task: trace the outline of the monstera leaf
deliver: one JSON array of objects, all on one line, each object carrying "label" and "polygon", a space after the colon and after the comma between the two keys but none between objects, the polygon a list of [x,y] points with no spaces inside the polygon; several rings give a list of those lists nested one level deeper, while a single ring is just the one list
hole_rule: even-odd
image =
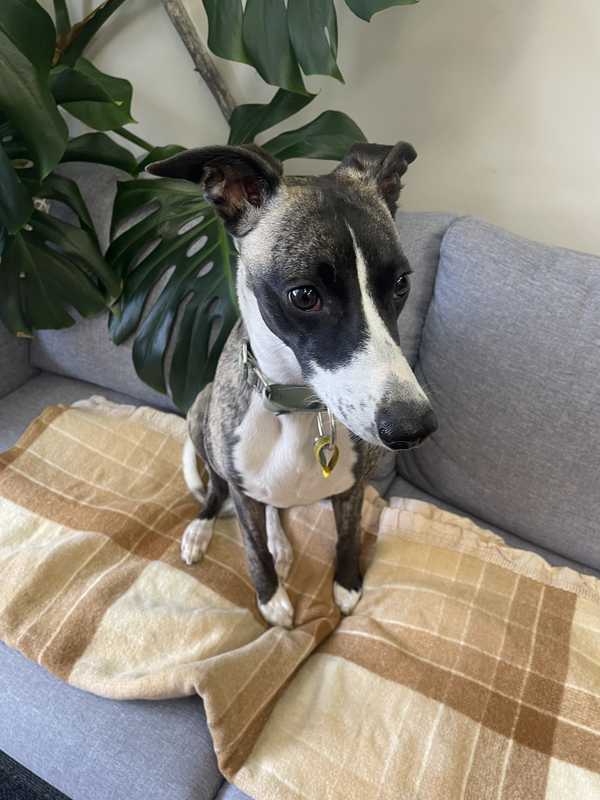
[{"label": "monstera leaf", "polygon": [[9,26],[8,21],[7,8],[1,7],[0,13],[0,109],[3,115],[20,133],[27,146],[34,164],[37,176],[42,180],[58,164],[66,146],[68,135],[67,127],[59,112],[48,87],[48,70],[41,59],[37,64],[33,64],[5,30],[9,30],[16,39],[16,35]]},{"label": "monstera leaf", "polygon": [[63,64],[73,66],[81,56],[98,31],[118,8],[123,4],[126,0],[104,0],[82,21],[74,25],[71,29],[61,36],[57,44],[57,53],[54,59]]},{"label": "monstera leaf", "polygon": [[299,94],[280,89],[268,104],[246,104],[237,106],[234,110],[230,119],[230,134],[228,144],[237,145],[254,141],[255,137],[260,133],[272,127],[301,110],[313,99],[315,95],[307,95]]},{"label": "monstera leaf", "polygon": [[215,55],[226,59],[248,64],[251,63],[245,49],[242,32],[243,14],[242,0],[202,0],[209,22],[208,46]]},{"label": "monstera leaf", "polygon": [[338,36],[336,11],[333,0],[288,0],[288,29],[295,55],[305,75],[329,75],[343,82],[343,78],[337,63]]},{"label": "monstera leaf", "polygon": [[[58,105],[96,130],[117,130],[131,121],[131,86],[127,81],[102,73],[80,55],[95,33],[125,0],[104,0],[85,20],[71,27],[66,0],[53,0],[57,28],[37,0],[1,0],[0,7],[0,214],[0,316],[8,328],[18,336],[31,336],[36,329],[68,327],[73,324],[72,308],[85,317],[112,306],[120,293],[121,281],[102,256],[91,217],[75,182],[54,173],[56,165],[69,161],[88,161],[115,166],[137,176],[140,167],[131,153],[102,132],[87,133],[71,140]],[[61,205],[70,209],[72,222],[54,215]]]},{"label": "monstera leaf", "polygon": [[336,160],[341,160],[353,144],[366,141],[366,137],[357,125],[343,112],[333,111],[325,111],[311,122],[301,128],[283,133],[261,146],[276,158],[282,161],[293,158],[310,158]]},{"label": "monstera leaf", "polygon": [[290,39],[288,27],[288,13],[284,0],[247,0],[244,11],[243,28],[243,41],[251,62],[265,82],[296,92],[306,93],[299,66]]},{"label": "monstera leaf", "polygon": [[[222,348],[237,318],[234,289],[233,247],[220,220],[193,184],[166,179],[140,179],[119,184],[113,217],[113,234],[128,222],[131,226],[116,236],[106,256],[125,283],[118,314],[111,317],[110,328],[113,339],[118,345],[136,332],[133,348],[134,365],[140,378],[160,392],[169,391],[178,407],[185,412],[199,391],[212,379]],[[147,317],[141,320],[152,290],[160,290]],[[173,353],[170,368],[166,362],[167,350]]]},{"label": "monstera leaf", "polygon": [[36,0],[2,0],[0,12],[0,28],[25,57],[41,75],[47,75],[51,65],[55,47],[56,32],[51,18]]},{"label": "monstera leaf", "polygon": [[83,316],[92,315],[113,304],[120,292],[120,280],[101,255],[88,211],[76,185],[68,179],[51,176],[39,187],[38,196],[55,200],[69,207],[80,220],[80,226],[63,221],[43,211],[36,210],[22,229],[13,236],[6,236],[6,229],[0,230],[0,316],[8,329],[18,336],[32,336],[35,329],[70,327],[74,322],[69,309],[74,308]]},{"label": "monstera leaf", "polygon": [[25,185],[20,180],[2,144],[0,144],[0,185],[3,189],[0,193],[0,225],[5,227],[12,234],[18,231],[28,220],[33,210],[33,206],[31,196]]},{"label": "monstera leaf", "polygon": [[57,32],[61,36],[66,35],[71,28],[70,16],[67,5],[66,0],[53,0],[54,13]]},{"label": "monstera leaf", "polygon": [[393,6],[416,4],[419,0],[345,0],[349,8],[360,18],[368,22],[374,14]]},{"label": "monstera leaf", "polygon": [[100,131],[115,130],[134,121],[131,115],[132,87],[129,81],[108,75],[95,68],[86,58],[80,58],[73,67],[62,65],[55,67],[50,74],[50,86],[56,102],[72,115],[93,129]]},{"label": "monstera leaf", "polygon": [[[266,82],[292,92],[307,94],[302,75],[327,75],[343,82],[342,74],[337,63],[338,41],[337,15],[334,0],[247,0],[244,7],[241,0],[203,0],[209,26],[208,45],[214,54],[230,60],[252,65]],[[368,22],[375,13],[394,6],[414,4],[419,0],[346,0],[347,5],[355,15]]]},{"label": "monstera leaf", "polygon": [[119,145],[106,134],[98,132],[85,134],[70,140],[62,158],[62,162],[89,162],[111,166],[122,170],[134,176],[138,174],[140,166],[130,151]]},{"label": "monstera leaf", "polygon": [[[287,131],[261,145],[264,148],[281,161],[293,158],[307,158],[341,160],[354,143],[367,141],[361,130],[348,115],[338,111],[326,111],[307,124],[297,129]],[[239,106],[235,109],[230,120],[230,131],[229,144],[236,145],[252,142],[257,135],[304,108],[315,97],[296,94],[280,89],[268,104],[250,104]]]},{"label": "monstera leaf", "polygon": [[337,20],[333,0],[291,0],[287,4],[282,0],[247,0],[244,8],[240,0],[203,0],[209,24],[208,44],[213,53],[224,58],[252,65],[267,83],[301,94],[307,94],[300,69],[306,74],[326,74],[341,79],[341,74],[337,65]]}]

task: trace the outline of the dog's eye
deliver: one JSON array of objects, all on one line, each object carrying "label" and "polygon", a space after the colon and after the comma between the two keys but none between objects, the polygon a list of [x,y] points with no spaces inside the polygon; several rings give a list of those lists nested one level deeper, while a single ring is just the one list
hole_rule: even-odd
[{"label": "dog's eye", "polygon": [[288,296],[291,303],[297,308],[303,311],[318,311],[321,307],[321,299],[316,289],[310,286],[301,286],[293,289],[289,291]]},{"label": "dog's eye", "polygon": [[402,299],[406,297],[410,290],[410,281],[408,275],[405,274],[400,276],[396,281],[394,287],[394,296],[396,300]]}]

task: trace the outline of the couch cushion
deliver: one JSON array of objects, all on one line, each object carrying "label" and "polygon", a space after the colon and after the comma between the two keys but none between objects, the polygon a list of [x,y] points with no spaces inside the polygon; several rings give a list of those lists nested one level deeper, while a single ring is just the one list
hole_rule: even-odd
[{"label": "couch cushion", "polygon": [[423,325],[432,294],[439,258],[441,241],[449,225],[456,217],[448,214],[399,212],[396,218],[401,244],[413,272],[411,276],[411,291],[404,309],[399,319],[399,330],[402,349],[410,364],[414,364],[417,356]]},{"label": "couch cushion", "polygon": [[222,781],[215,759],[201,701],[197,697],[166,701],[114,701],[98,697],[68,686],[0,642],[0,749],[74,800],[212,800]]},{"label": "couch cushion", "polygon": [[49,330],[38,332],[31,343],[31,361],[34,366],[46,371],[97,384],[128,395],[151,405],[169,410],[175,408],[168,397],[154,390],[141,381],[134,369],[132,358],[132,339],[118,347],[113,344],[108,332],[106,315],[102,314],[88,319],[78,318],[75,326],[67,329],[55,331]]},{"label": "couch cushion", "polygon": [[224,783],[217,795],[216,800],[252,800],[249,796],[231,784]]},{"label": "couch cushion", "polygon": [[0,800],[69,800],[66,795],[56,789],[2,751],[0,751]]},{"label": "couch cushion", "polygon": [[135,404],[137,400],[126,395],[92,384],[46,373],[39,373],[10,394],[0,399],[0,452],[11,447],[32,420],[39,415],[46,406],[63,403],[67,404],[98,394],[116,402]]},{"label": "couch cushion", "polygon": [[399,473],[427,492],[538,545],[598,569],[600,565],[600,420],[598,409],[600,398],[600,258],[530,242],[469,217],[452,223],[444,238],[433,298],[424,327],[416,374],[427,388],[439,419],[439,431],[419,449],[398,456]]}]

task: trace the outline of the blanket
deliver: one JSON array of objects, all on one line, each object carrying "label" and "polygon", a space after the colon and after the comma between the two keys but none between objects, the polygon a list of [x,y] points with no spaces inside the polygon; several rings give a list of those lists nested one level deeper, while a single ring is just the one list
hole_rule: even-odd
[{"label": "blanket", "polygon": [[499,537],[432,505],[405,498],[386,503],[369,489],[362,516],[365,593],[351,616],[342,619],[331,598],[335,536],[332,508],[325,502],[283,512],[283,523],[296,557],[286,585],[296,611],[295,629],[269,628],[258,614],[236,520],[219,519],[210,548],[201,563],[188,567],[179,556],[181,533],[199,509],[183,482],[179,459],[186,425],[182,419],[147,408],[124,407],[94,398],[71,406],[51,406],[29,427],[15,447],[0,457],[0,638],[72,686],[112,698],[167,698],[196,693],[202,697],[220,768],[228,779],[258,800],[330,799],[383,800],[600,798],[600,582],[565,568],[553,568],[536,555],[507,547]]}]

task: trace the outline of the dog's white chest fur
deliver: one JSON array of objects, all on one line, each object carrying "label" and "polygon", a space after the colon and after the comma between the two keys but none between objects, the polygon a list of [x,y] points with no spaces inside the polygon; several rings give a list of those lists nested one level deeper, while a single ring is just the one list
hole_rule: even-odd
[{"label": "dog's white chest fur", "polygon": [[347,490],[355,483],[353,468],[356,457],[347,429],[338,423],[336,441],[340,451],[339,462],[328,479],[324,478],[313,453],[313,442],[317,434],[315,414],[298,413],[276,416],[266,409],[259,394],[253,394],[249,408],[236,432],[239,438],[233,453],[235,468],[242,478],[245,493],[263,503],[279,508],[310,504],[319,500]]}]

